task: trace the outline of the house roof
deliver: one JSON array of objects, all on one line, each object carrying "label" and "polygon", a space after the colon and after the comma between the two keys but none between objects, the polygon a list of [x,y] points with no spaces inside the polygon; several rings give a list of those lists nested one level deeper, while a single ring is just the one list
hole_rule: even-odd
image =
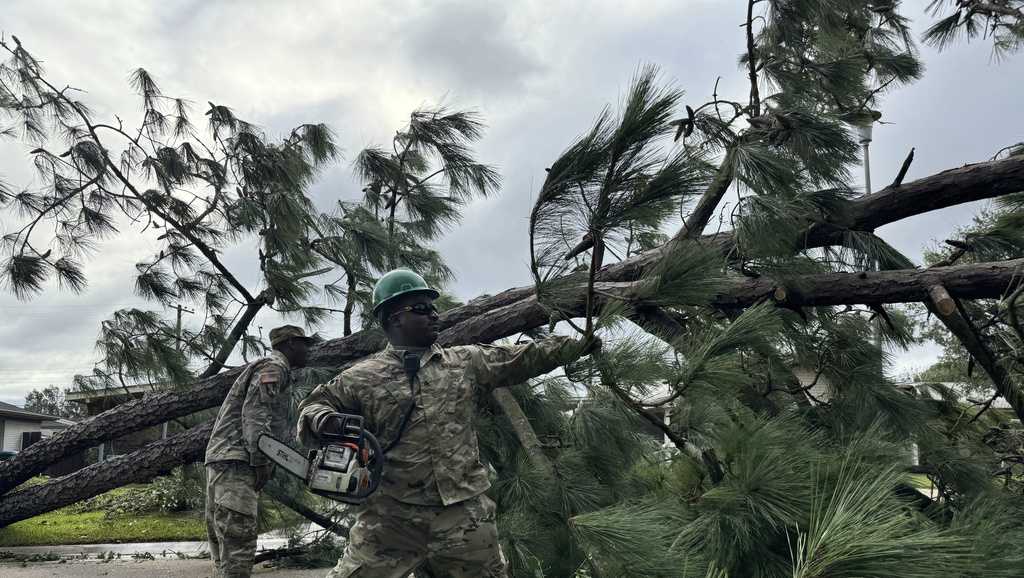
[{"label": "house roof", "polygon": [[60,418],[29,411],[9,403],[0,402],[0,416],[21,419],[28,421],[41,421],[55,420]]},{"label": "house roof", "polygon": [[140,396],[150,392],[157,390],[163,386],[153,384],[139,384],[110,388],[94,389],[66,392],[65,396],[66,402],[87,403],[91,401],[108,398]]}]

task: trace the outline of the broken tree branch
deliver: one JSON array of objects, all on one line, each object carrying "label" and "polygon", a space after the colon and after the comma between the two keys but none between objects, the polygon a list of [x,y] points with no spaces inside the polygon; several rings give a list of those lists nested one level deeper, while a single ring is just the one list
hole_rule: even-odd
[{"label": "broken tree branch", "polygon": [[899,187],[902,183],[914,159],[914,153],[915,149],[912,147],[908,155],[901,166],[896,177],[890,187]]},{"label": "broken tree branch", "polygon": [[502,410],[509,420],[518,439],[533,466],[547,479],[554,479],[555,475],[554,467],[551,461],[543,451],[543,446],[530,423],[528,418],[510,389],[506,387],[492,389],[491,396]]},{"label": "broken tree branch", "polygon": [[715,210],[732,183],[734,175],[735,155],[734,149],[730,148],[727,152],[713,180],[685,221],[678,235],[686,239],[694,239],[701,236],[705,227],[713,215]]},{"label": "broken tree branch", "polygon": [[936,284],[929,288],[929,298],[925,301],[926,305],[958,339],[971,356],[978,362],[992,380],[997,392],[1010,404],[1019,419],[1024,421],[1024,395],[1013,381],[1009,374],[986,345],[955,299],[942,284]]}]

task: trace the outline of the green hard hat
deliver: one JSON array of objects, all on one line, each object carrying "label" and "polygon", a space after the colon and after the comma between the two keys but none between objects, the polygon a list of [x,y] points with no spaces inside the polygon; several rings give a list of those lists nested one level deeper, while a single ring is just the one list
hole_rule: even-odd
[{"label": "green hard hat", "polygon": [[439,295],[439,292],[429,287],[425,280],[419,274],[407,269],[395,269],[385,274],[376,284],[373,291],[373,313],[377,316],[385,304],[402,295],[413,293],[425,293],[436,299]]}]

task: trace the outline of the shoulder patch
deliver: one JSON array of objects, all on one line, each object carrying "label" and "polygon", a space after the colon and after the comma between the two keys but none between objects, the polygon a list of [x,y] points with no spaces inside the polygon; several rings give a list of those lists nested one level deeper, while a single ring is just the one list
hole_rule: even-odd
[{"label": "shoulder patch", "polygon": [[279,382],[283,372],[280,368],[272,364],[268,364],[258,371],[259,381],[262,384],[273,384]]}]

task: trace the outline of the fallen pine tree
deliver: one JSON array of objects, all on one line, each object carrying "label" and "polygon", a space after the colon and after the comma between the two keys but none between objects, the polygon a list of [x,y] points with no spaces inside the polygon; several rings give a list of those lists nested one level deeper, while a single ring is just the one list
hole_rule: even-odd
[{"label": "fallen pine tree", "polygon": [[[0,492],[6,492],[58,460],[117,437],[218,405],[240,370],[236,369],[220,373],[183,388],[149,393],[137,400],[126,402],[30,446],[11,460],[0,462]],[[970,165],[883,190],[850,202],[849,227],[869,230],[913,215],[976,200],[995,197],[1024,189],[1024,157],[1013,158]],[[533,287],[512,288],[494,295],[476,299],[441,315],[443,344],[488,342],[546,325],[549,316],[533,297]],[[814,288],[797,296],[787,293],[792,305],[815,305],[833,303],[876,303],[922,301],[928,286],[914,280],[943,273],[906,271],[856,275],[839,273],[806,279]],[[384,336],[377,330],[365,330],[343,338],[332,340],[312,349],[309,364],[317,367],[340,368],[384,347]],[[1001,296],[1012,276],[1012,267],[994,263],[991,268],[980,266],[951,272],[952,293],[969,298]],[[605,266],[597,279],[608,283],[636,281],[664,255],[665,247]],[[717,305],[736,307],[749,305],[772,294],[782,285],[769,279],[737,280],[733,288],[720,296]],[[835,225],[811,225],[807,232],[808,246],[821,246],[836,235]],[[715,234],[693,241],[670,241],[709,244],[727,253],[734,243],[732,234]],[[785,281],[795,287],[804,285],[799,278]],[[860,292],[844,294],[840,288],[856,289]],[[970,285],[976,280],[982,284],[976,289]],[[826,291],[819,299],[814,291]],[[899,282],[897,286],[888,286],[891,280]],[[846,280],[837,287],[834,280]]]}]

